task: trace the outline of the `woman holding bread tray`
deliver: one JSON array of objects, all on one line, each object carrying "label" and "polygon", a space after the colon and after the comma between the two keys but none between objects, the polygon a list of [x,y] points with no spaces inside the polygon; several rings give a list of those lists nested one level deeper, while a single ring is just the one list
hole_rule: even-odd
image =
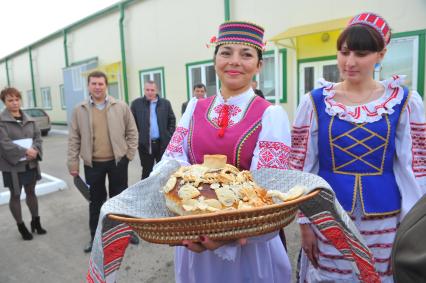
[{"label": "woman holding bread tray", "polygon": [[[161,161],[154,170],[161,170],[162,162],[172,159],[177,160],[181,165],[202,164],[204,155],[223,155],[230,167],[240,170],[253,170],[264,168],[288,169],[288,158],[290,150],[290,133],[287,115],[280,106],[275,106],[255,94],[251,87],[251,81],[262,68],[263,28],[255,24],[244,22],[226,22],[219,26],[219,36],[212,38],[211,43],[216,45],[214,55],[214,66],[221,83],[221,90],[219,94],[203,99],[190,101]],[[185,240],[175,251],[175,274],[176,282],[269,282],[291,282],[291,268],[288,257],[277,232],[256,237],[228,242],[214,241],[205,236],[200,236],[198,241]]]}]

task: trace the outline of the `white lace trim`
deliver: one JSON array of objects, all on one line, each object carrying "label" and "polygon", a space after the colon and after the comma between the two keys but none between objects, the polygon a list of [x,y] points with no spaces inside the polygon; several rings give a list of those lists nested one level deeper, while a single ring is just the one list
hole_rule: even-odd
[{"label": "white lace trim", "polygon": [[403,98],[404,91],[401,85],[403,83],[405,76],[400,76],[396,75],[391,78],[380,82],[385,88],[384,94],[379,98],[366,104],[355,106],[348,106],[338,102],[333,99],[335,92],[334,87],[336,83],[329,82],[323,79],[319,79],[319,83],[324,87],[323,91],[324,99],[326,106],[326,112],[331,116],[337,115],[342,120],[358,123],[369,123],[379,121],[383,116],[383,114],[390,114],[394,113],[394,106],[400,104]]}]

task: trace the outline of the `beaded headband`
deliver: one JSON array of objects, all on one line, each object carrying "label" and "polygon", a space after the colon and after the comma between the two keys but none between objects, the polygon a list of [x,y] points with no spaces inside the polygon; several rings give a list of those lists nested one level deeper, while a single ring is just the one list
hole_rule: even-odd
[{"label": "beaded headband", "polygon": [[242,44],[246,45],[251,46],[262,51],[265,45],[263,42],[264,29],[257,25],[252,23],[240,21],[229,21],[224,23],[219,26],[219,30],[218,37],[213,37],[210,41],[211,44],[221,45],[224,44]]},{"label": "beaded headband", "polygon": [[372,28],[378,32],[381,36],[385,44],[385,47],[390,41],[391,37],[391,33],[390,28],[387,22],[380,16],[376,14],[372,13],[362,13],[358,15],[357,15],[350,20],[348,24],[348,28],[349,26],[358,25],[363,25],[368,26]]}]

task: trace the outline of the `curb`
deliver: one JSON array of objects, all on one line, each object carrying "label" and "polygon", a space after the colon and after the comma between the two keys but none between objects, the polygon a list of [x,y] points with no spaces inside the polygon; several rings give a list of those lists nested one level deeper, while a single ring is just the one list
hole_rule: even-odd
[{"label": "curb", "polygon": [[[48,181],[41,184],[36,185],[36,195],[39,196],[66,189],[68,188],[66,182],[61,179],[55,177],[44,173],[41,173],[42,177],[42,179],[47,179]],[[4,204],[9,203],[10,195],[10,191],[0,192],[0,205]],[[23,200],[26,198],[25,190],[22,190],[20,199]]]}]

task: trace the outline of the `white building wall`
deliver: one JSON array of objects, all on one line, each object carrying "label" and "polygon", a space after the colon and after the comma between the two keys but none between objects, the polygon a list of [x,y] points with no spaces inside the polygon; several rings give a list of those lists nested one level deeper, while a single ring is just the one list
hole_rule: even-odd
[{"label": "white building wall", "polygon": [[[412,31],[425,29],[426,25],[426,1],[422,0],[413,0],[408,2],[396,0],[386,0],[364,1],[362,2],[350,0],[325,0],[321,1],[301,0],[295,1],[259,0],[231,0],[231,20],[239,20],[252,21],[264,27],[266,40],[292,27],[352,16],[362,12],[374,11],[385,18],[391,27],[393,33]],[[297,65],[294,52],[288,51],[287,78],[287,103],[283,105],[288,113],[291,121],[293,117],[296,103],[297,91]],[[267,51],[274,48],[273,44],[267,43]]]},{"label": "white building wall", "polygon": [[[16,88],[21,91],[23,100],[23,107],[28,107],[27,95],[27,91],[32,90],[31,71],[30,72],[29,56],[28,52],[24,52],[8,60],[9,71],[10,85]],[[38,86],[35,82],[36,94]]]},{"label": "white building wall", "polygon": [[266,28],[265,37],[267,39],[281,32],[290,27],[319,22],[334,19],[348,17],[355,15],[361,12],[373,11],[383,16],[389,23],[394,33],[398,32],[425,28],[426,2],[422,0],[412,0],[408,1],[392,0],[357,1],[349,0],[330,0],[314,1],[308,0],[288,1],[266,0],[259,1],[255,0],[231,0],[231,19],[236,20],[248,20],[258,23]]},{"label": "white building wall", "polygon": [[1,89],[7,86],[7,77],[6,68],[6,64],[7,63],[3,62],[1,63],[0,64],[0,87]]},{"label": "white building wall", "polygon": [[127,71],[129,82],[129,100],[131,101],[142,95],[140,90],[139,79],[139,71],[152,68],[164,67],[165,79],[166,98],[170,100],[176,116],[180,117],[181,104],[187,100],[186,69],[185,64],[197,61],[212,60],[214,49],[205,47],[212,36],[217,34],[217,27],[224,19],[224,10],[223,1],[211,0],[200,1],[196,0],[169,1],[164,0],[142,1],[126,10],[126,43]]},{"label": "white building wall", "polygon": [[[124,24],[126,60],[129,96],[129,102],[142,95],[139,80],[139,71],[154,68],[164,68],[166,97],[171,101],[175,114],[179,118],[181,104],[187,100],[187,89],[186,64],[201,61],[212,60],[214,48],[206,48],[206,44],[213,35],[217,35],[217,26],[224,21],[224,1],[210,0],[182,0],[178,1],[158,0],[140,0],[126,7]],[[393,0],[356,1],[348,0],[330,0],[316,1],[306,0],[290,1],[268,0],[230,0],[231,19],[252,21],[266,27],[265,40],[291,27],[350,16],[363,11],[374,11],[384,16],[389,22],[394,33],[425,29],[426,5],[425,0],[411,0],[409,6],[405,1]],[[71,28],[67,33],[67,49],[70,64],[97,57],[101,66],[121,61],[120,33],[119,26],[120,10],[95,17],[87,22]],[[62,82],[62,69],[65,65],[65,61],[62,35],[56,38],[39,44],[32,50],[36,94],[38,106],[40,105],[40,87],[50,87],[53,107],[49,113],[55,122],[66,121],[65,111],[61,109],[59,87]],[[32,89],[28,51],[8,59],[10,83],[22,91],[25,105],[26,91]],[[292,120],[296,101],[297,75],[297,62],[293,50],[287,50],[287,103],[283,105]],[[0,86],[6,85],[7,79],[3,60],[0,64]],[[269,42],[266,50],[271,50],[275,47]]]},{"label": "white building wall", "polygon": [[65,60],[63,44],[63,37],[58,37],[39,46],[33,49],[32,55],[35,63],[34,66],[34,76],[38,86],[37,90],[38,100],[38,106],[41,107],[41,88],[50,87],[52,105],[52,109],[46,109],[46,111],[49,115],[52,121],[58,122],[62,122],[66,121],[66,112],[61,108],[60,91],[60,86],[63,82],[62,70],[65,66]]},{"label": "white building wall", "polygon": [[68,32],[67,37],[68,55],[70,64],[96,57],[99,59],[99,64],[107,64],[119,61],[121,60],[120,45],[120,38],[118,21],[119,21],[119,11],[95,19]]}]

